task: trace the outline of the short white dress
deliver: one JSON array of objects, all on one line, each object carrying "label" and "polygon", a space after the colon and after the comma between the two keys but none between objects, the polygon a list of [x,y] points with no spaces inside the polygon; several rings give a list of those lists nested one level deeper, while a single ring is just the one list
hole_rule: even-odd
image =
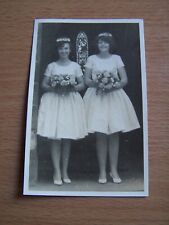
[{"label": "short white dress", "polygon": [[[87,90],[84,96],[85,109],[86,113],[87,123],[88,132],[91,133],[98,132],[106,134],[110,134],[118,132],[127,132],[136,129],[140,127],[134,108],[129,98],[123,89],[118,89],[109,93],[99,94],[96,92],[96,88],[90,86]],[[88,68],[92,69],[92,78],[97,71],[101,72],[105,71],[112,72],[118,77],[118,68],[125,66],[120,56],[114,54],[109,57],[110,58],[102,59],[98,55],[93,55],[89,57],[85,66]]]},{"label": "short white dress", "polygon": [[[46,137],[50,139],[54,139],[58,140],[63,139],[79,139],[85,137],[87,134],[87,128],[86,123],[84,103],[81,95],[77,92],[72,91],[66,94],[62,94],[58,92],[48,92],[44,93],[41,99],[40,104],[38,116],[37,134],[41,136]],[[44,74],[46,76],[51,77],[55,75],[64,74],[68,74],[74,77],[74,79],[83,75],[80,66],[76,63],[71,61],[69,65],[63,66],[59,65],[57,62],[53,62],[48,65]]]}]

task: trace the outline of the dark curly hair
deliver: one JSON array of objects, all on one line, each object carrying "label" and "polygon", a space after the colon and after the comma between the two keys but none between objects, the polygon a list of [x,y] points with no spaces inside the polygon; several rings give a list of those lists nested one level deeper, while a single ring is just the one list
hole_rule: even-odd
[{"label": "dark curly hair", "polygon": [[[65,44],[69,44],[70,48],[71,51],[72,47],[72,46],[70,38],[65,36],[63,36],[56,39],[56,44],[55,47],[56,47],[55,50],[55,54],[54,54],[56,59],[58,59],[59,55],[58,54],[58,49],[64,47]],[[61,41],[57,41],[59,38],[60,40]],[[70,41],[67,40],[68,38],[69,40]]]},{"label": "dark curly hair", "polygon": [[112,52],[112,54],[115,53],[117,50],[117,45],[115,39],[113,35],[107,32],[104,33],[105,35],[98,34],[96,38],[96,48],[98,52],[98,43],[100,40],[105,42],[109,44],[110,48],[109,50],[111,54]]},{"label": "dark curly hair", "polygon": [[61,48],[65,45],[64,44],[68,43],[70,46],[71,48],[71,39],[69,37],[63,36],[56,39],[56,48],[59,49],[57,48]]}]

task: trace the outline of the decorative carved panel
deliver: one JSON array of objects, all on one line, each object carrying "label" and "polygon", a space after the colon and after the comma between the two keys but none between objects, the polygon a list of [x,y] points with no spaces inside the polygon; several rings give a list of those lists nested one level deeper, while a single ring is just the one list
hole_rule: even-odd
[{"label": "decorative carved panel", "polygon": [[82,31],[78,33],[76,40],[76,53],[77,59],[76,59],[78,64],[81,66],[83,73],[84,71],[84,66],[87,60],[88,56],[88,40],[87,36],[85,32]]}]

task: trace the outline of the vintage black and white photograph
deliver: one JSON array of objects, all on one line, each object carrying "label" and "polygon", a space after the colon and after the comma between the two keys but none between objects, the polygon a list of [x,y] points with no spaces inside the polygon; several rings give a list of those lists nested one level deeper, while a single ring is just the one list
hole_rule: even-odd
[{"label": "vintage black and white photograph", "polygon": [[142,19],[35,19],[29,82],[26,132],[24,182],[23,194],[28,195],[71,196],[148,196],[148,154],[147,111],[147,97],[144,38],[144,27]]}]

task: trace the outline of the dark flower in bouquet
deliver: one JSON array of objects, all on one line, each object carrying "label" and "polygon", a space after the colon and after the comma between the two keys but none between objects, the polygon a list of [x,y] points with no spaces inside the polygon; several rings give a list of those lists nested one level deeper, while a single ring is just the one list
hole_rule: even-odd
[{"label": "dark flower in bouquet", "polygon": [[120,81],[118,77],[115,74],[115,73],[107,71],[102,71],[104,72],[96,72],[94,78],[94,80],[97,84],[97,89],[96,94],[103,93],[107,92],[106,91],[111,89],[111,88],[115,87],[116,83]]},{"label": "dark flower in bouquet", "polygon": [[50,85],[51,87],[55,87],[60,84],[60,76],[58,75],[53,75],[55,76],[51,76],[50,79]]}]

